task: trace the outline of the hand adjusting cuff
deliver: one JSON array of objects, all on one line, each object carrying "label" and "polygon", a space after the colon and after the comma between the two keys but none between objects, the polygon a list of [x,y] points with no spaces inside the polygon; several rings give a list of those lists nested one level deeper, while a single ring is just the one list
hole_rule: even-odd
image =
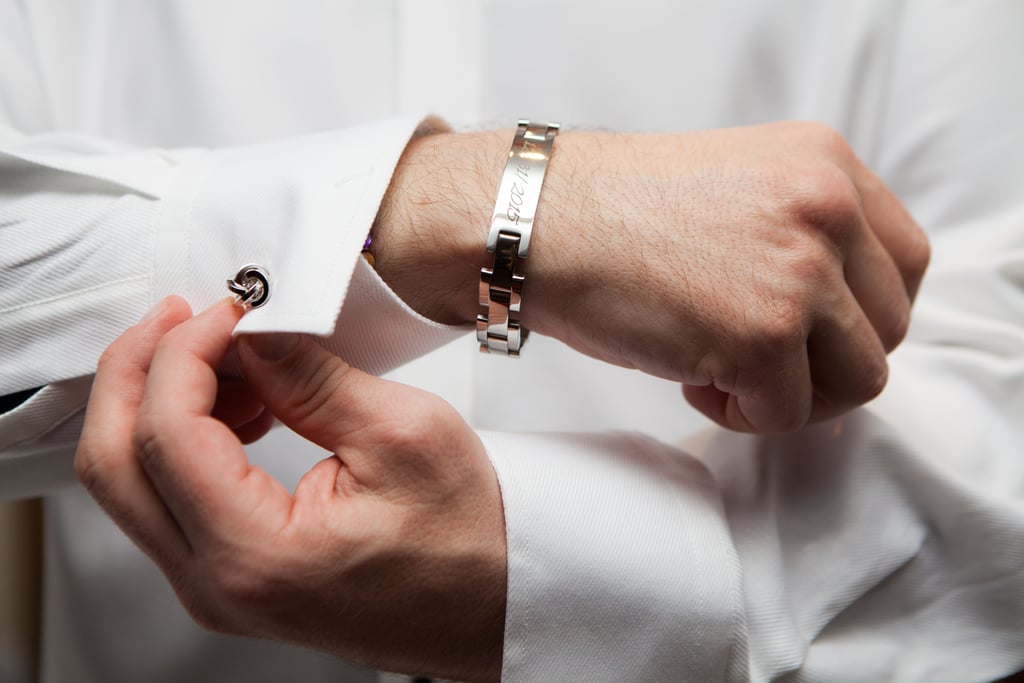
[{"label": "hand adjusting cuff", "polygon": [[477,318],[477,337],[482,352],[496,352],[516,357],[529,332],[519,324],[524,278],[521,262],[527,257],[534,218],[548,161],[551,155],[554,138],[560,128],[558,123],[537,124],[520,119],[498,191],[487,244],[487,251],[494,255],[493,267],[482,267],[479,291],[479,303],[482,309]]}]

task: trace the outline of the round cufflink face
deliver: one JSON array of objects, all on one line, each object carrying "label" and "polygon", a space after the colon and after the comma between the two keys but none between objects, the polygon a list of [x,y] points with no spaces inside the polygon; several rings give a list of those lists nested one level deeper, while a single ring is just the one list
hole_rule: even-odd
[{"label": "round cufflink face", "polygon": [[227,287],[236,296],[236,302],[247,308],[258,308],[265,304],[269,298],[270,294],[269,276],[265,268],[257,264],[246,264],[240,268],[233,279],[227,280]]}]

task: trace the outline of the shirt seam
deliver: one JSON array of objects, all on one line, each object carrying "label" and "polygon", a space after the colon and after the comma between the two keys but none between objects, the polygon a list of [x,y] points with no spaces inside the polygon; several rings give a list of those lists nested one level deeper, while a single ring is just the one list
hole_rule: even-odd
[{"label": "shirt seam", "polygon": [[60,301],[77,297],[81,295],[91,293],[106,288],[146,279],[148,276],[145,274],[140,274],[87,287],[75,290],[76,291],[61,294],[20,304],[7,308],[0,309],[0,315],[11,313],[37,306],[51,304]]}]

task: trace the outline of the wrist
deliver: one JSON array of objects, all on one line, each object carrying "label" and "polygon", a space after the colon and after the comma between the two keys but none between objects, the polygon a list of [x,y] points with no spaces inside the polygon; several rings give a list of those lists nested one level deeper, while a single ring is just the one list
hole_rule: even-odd
[{"label": "wrist", "polygon": [[[504,129],[486,132],[433,134],[412,139],[400,160],[375,222],[373,249],[377,271],[398,296],[421,315],[448,325],[473,325],[480,310],[478,298],[481,268],[492,264],[494,257],[485,250],[496,196],[514,130]],[[561,133],[555,144],[535,217],[530,255],[524,262],[525,281],[522,320],[525,326],[541,333],[558,328],[569,290],[583,284],[581,278],[588,264],[578,263],[572,247],[582,225],[594,231],[598,201],[587,202],[580,185],[588,180],[579,156],[587,150],[587,133]]]},{"label": "wrist", "polygon": [[485,246],[495,192],[502,169],[510,135],[506,130],[475,133],[441,133],[413,139],[406,148],[383,200],[374,227],[374,253],[377,271],[398,296],[419,313],[435,321],[451,325],[468,325],[475,321],[480,268],[488,262]]}]

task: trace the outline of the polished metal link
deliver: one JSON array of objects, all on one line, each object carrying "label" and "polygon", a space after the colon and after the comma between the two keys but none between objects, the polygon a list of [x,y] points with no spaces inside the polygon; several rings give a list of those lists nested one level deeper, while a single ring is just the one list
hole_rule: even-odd
[{"label": "polished metal link", "polygon": [[524,279],[523,275],[515,272],[521,239],[519,235],[503,232],[499,234],[492,268],[482,268],[479,292],[479,303],[486,312],[478,315],[477,324],[478,339],[481,343],[481,350],[485,352],[495,351],[516,357],[528,333],[519,323],[522,289]]},{"label": "polished metal link", "polygon": [[533,223],[545,172],[559,126],[555,123],[534,124],[520,119],[498,191],[487,246],[488,252],[494,255],[494,262],[491,268],[482,267],[478,301],[482,309],[477,318],[477,337],[482,352],[496,352],[516,357],[529,332],[520,323],[523,282],[522,262],[528,255]]}]

